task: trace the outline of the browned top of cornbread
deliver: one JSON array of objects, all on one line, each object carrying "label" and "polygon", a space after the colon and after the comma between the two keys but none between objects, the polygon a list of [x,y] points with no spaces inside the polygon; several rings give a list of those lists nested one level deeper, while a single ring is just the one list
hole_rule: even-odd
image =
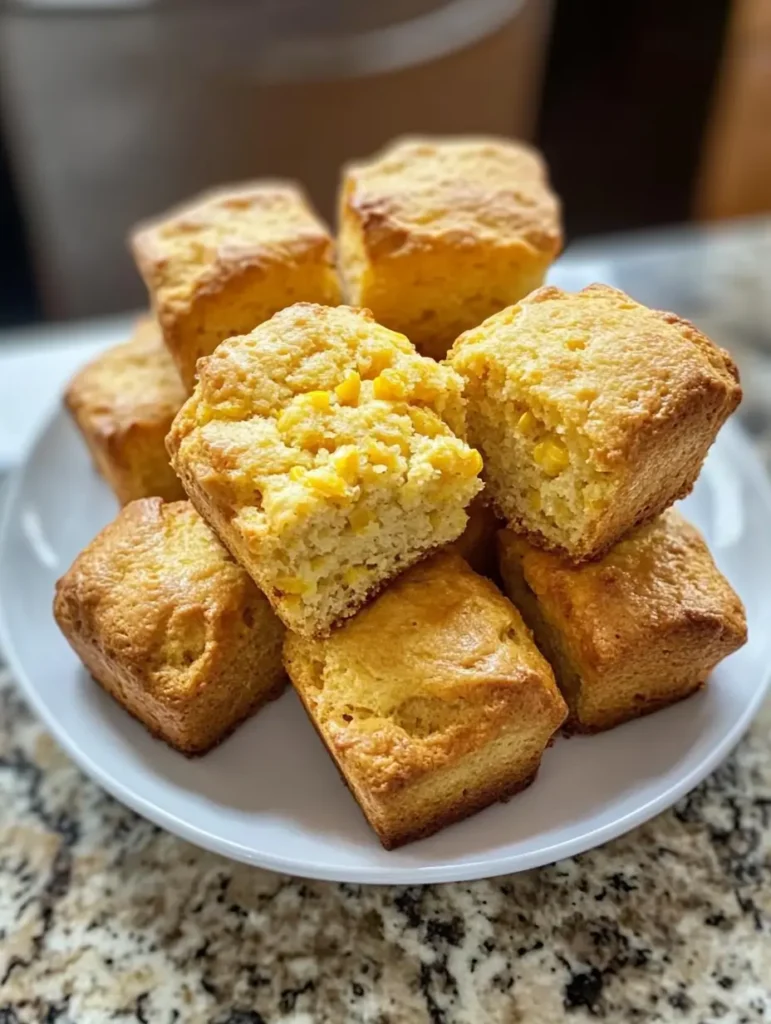
[{"label": "browned top of cornbread", "polygon": [[204,292],[216,292],[245,269],[318,260],[328,262],[333,269],[333,244],[327,228],[311,208],[303,191],[298,185],[287,181],[256,181],[220,188],[203,194],[157,218],[137,226],[131,234],[131,246],[142,276],[155,295],[156,305],[168,312],[186,308],[193,298]]},{"label": "browned top of cornbread", "polygon": [[743,604],[717,568],[700,533],[672,508],[653,521],[631,533],[599,561],[574,566],[556,554],[537,549],[507,529],[499,533],[504,574],[507,559],[518,560],[527,586],[535,593],[549,622],[563,633],[586,667],[598,668],[618,662],[647,643],[653,635],[706,628],[734,637],[734,648],[746,640],[746,622]]},{"label": "browned top of cornbread", "polygon": [[233,560],[187,501],[164,504],[160,498],[146,498],[128,504],[76,559],[71,568],[57,583],[54,612],[65,634],[79,638],[120,662],[121,667],[143,682],[148,692],[164,700],[180,699],[196,691],[209,677],[212,664],[224,653],[247,605],[267,602],[246,573]]},{"label": "browned top of cornbread", "polygon": [[352,210],[362,222],[367,250],[374,259],[442,243],[458,248],[483,243],[495,245],[525,244],[538,251],[554,257],[562,244],[559,201],[549,189],[545,164],[539,153],[525,145],[502,139],[461,137],[442,138],[407,138],[397,141],[369,161],[352,164],[345,169],[342,196],[343,209]]},{"label": "browned top of cornbread", "polygon": [[150,316],[138,320],[132,339],[100,354],[73,378],[65,394],[66,405],[77,419],[92,431],[106,435],[115,435],[145,421],[154,424],[166,420],[170,423],[187,396],[171,357],[163,343],[157,323]]},{"label": "browned top of cornbread", "polygon": [[440,489],[477,476],[482,459],[451,431],[465,431],[461,380],[450,368],[418,355],[406,337],[376,324],[369,310],[298,303],[277,313],[248,335],[225,340],[200,366],[197,389],[177,416],[167,440],[174,465],[195,466],[200,485],[218,504],[228,508],[245,535],[277,530],[304,520],[321,506],[354,507],[363,487],[395,487],[405,499],[429,478]]},{"label": "browned top of cornbread", "polygon": [[404,573],[380,597],[324,640],[307,640],[288,634],[285,649],[287,667],[327,739],[362,784],[374,791],[390,790],[456,760],[512,726],[512,720],[552,717],[557,729],[566,712],[550,668],[536,648],[517,610],[491,582],[473,573],[461,557],[449,552],[439,554]]},{"label": "browned top of cornbread", "polygon": [[482,325],[461,335],[449,353],[449,363],[468,379],[484,377],[486,390],[505,397],[511,389],[547,428],[581,445],[584,455],[600,468],[609,469],[630,457],[644,425],[647,429],[660,422],[665,432],[668,418],[687,412],[689,398],[698,408],[708,394],[730,412],[742,399],[737,369],[731,357],[686,320],[669,313],[649,309],[616,288],[595,283],[573,295],[550,285],[536,290],[520,302],[488,318]]}]

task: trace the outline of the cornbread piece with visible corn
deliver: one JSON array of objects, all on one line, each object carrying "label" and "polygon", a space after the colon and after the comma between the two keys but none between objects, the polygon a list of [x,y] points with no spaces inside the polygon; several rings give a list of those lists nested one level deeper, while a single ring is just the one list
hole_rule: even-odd
[{"label": "cornbread piece with visible corn", "polygon": [[186,393],[172,360],[163,343],[157,324],[150,318],[143,318],[138,323],[132,339],[101,354],[74,377],[65,393],[65,403],[85,439],[96,466],[121,503],[148,496],[159,496],[169,501],[184,498],[182,486],[171,466],[165,444],[165,438],[175,416],[185,399]]},{"label": "cornbread piece with visible corn", "polygon": [[184,384],[192,390],[198,358],[210,354],[224,338],[245,333],[284,307],[301,300],[332,304],[341,302],[332,238],[299,187],[291,183],[266,181],[234,186],[207,193],[155,221],[139,226],[132,235],[133,254],[150,293],[167,345],[176,362]]},{"label": "cornbread piece with visible corn", "polygon": [[574,295],[546,286],[457,339],[448,361],[465,378],[469,437],[484,457],[487,495],[512,528],[528,535],[534,544],[562,552],[576,562],[598,556],[635,525],[649,520],[690,491],[716,433],[741,399],[737,370],[731,358],[689,323],[674,315],[649,309],[617,290],[597,283]]},{"label": "cornbread piece with visible corn", "polygon": [[287,633],[284,652],[286,669],[314,724],[383,846],[389,849],[430,834],[526,787],[534,779],[544,750],[568,712],[548,664],[539,653],[517,610],[491,582],[475,574],[457,554],[445,551],[407,571],[370,605],[326,639],[312,640]]},{"label": "cornbread piece with visible corn", "polygon": [[473,570],[481,575],[496,578],[498,565],[496,536],[503,525],[486,501],[483,493],[475,498],[468,508],[468,523],[464,532],[450,547],[466,560]]},{"label": "cornbread piece with visible corn", "polygon": [[279,313],[246,336],[227,340],[200,367],[200,383],[177,417],[167,440],[173,463],[196,507],[266,594],[288,627],[306,635],[322,633],[357,609],[388,580],[435,547],[449,543],[463,532],[467,519],[465,507],[480,489],[481,456],[461,439],[464,430],[461,379],[450,369],[418,355],[408,339],[376,324],[368,310],[298,304]]},{"label": "cornbread piece with visible corn", "polygon": [[536,641],[551,663],[570,710],[569,729],[588,732],[603,730],[685,698],[701,687],[716,664],[746,642],[746,622],[742,603],[716,567],[701,534],[672,509],[652,522],[638,528],[597,562],[573,566],[555,554],[537,549],[507,529],[499,534],[501,570],[507,592],[535,634]]},{"label": "cornbread piece with visible corn", "polygon": [[346,168],[340,196],[340,263],[349,302],[370,308],[379,322],[407,334],[423,353],[441,359],[458,335],[542,284],[547,269],[560,250],[562,239],[559,202],[548,187],[546,168],[540,154],[526,146],[501,139],[456,137],[400,140],[369,161]]},{"label": "cornbread piece with visible corn", "polygon": [[80,555],[57,585],[53,612],[62,632],[83,663],[103,688],[155,735],[189,756],[206,752],[268,700],[278,696],[285,684],[281,653],[284,630],[265,598],[246,573],[233,560],[187,501],[165,504],[155,497],[129,503]]}]

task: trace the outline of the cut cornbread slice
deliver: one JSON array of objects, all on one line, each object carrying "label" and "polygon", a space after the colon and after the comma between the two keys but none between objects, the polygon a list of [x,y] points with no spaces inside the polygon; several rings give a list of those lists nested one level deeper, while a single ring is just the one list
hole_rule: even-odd
[{"label": "cut cornbread slice", "polygon": [[264,181],[223,188],[198,197],[158,219],[139,226],[132,234],[132,246],[136,262],[147,286],[166,341],[186,386],[193,389],[197,359],[210,353],[225,338],[247,332],[285,306],[301,300],[335,304],[342,300],[335,266],[333,243],[325,224],[314,213],[301,189],[292,183]]},{"label": "cut cornbread slice", "polygon": [[746,642],[746,623],[742,603],[715,566],[704,540],[675,510],[669,510],[652,522],[636,529],[597,562],[573,566],[555,554],[537,549],[507,529],[499,534],[501,570],[507,592],[520,611],[554,670],[570,709],[570,728],[586,732],[606,729],[689,696],[702,685],[716,664]]},{"label": "cut cornbread slice", "polygon": [[729,356],[684,319],[641,306],[622,292],[604,285],[592,285],[573,295],[552,287],[543,288],[460,337],[450,353],[449,362],[465,379],[469,438],[481,450],[485,463],[486,493],[512,528],[529,535],[533,542],[580,560],[598,556],[634,525],[652,518],[690,490],[719,428],[742,398],[736,368]]},{"label": "cut cornbread slice", "polygon": [[261,587],[289,628],[308,635],[326,631],[338,620],[352,614],[379,586],[433,548],[456,539],[467,523],[465,508],[480,488],[481,457],[455,434],[464,430],[461,380],[451,369],[419,356],[406,338],[377,325],[367,311],[299,304],[280,312],[249,335],[227,340],[200,366],[200,383],[175,420],[168,441],[173,463],[195,505]]},{"label": "cut cornbread slice", "polygon": [[184,498],[183,488],[170,464],[164,441],[174,417],[184,401],[186,393],[172,360],[163,343],[157,324],[149,317],[139,321],[132,339],[99,355],[73,378],[65,394],[65,403],[85,439],[96,466],[121,503],[144,497],[157,496],[170,500]]},{"label": "cut cornbread slice", "polygon": [[539,653],[518,612],[491,582],[475,574],[456,553],[440,553],[406,572],[366,608],[326,639],[309,639],[286,634],[285,667],[314,724],[383,846],[389,849],[430,834],[526,787],[535,777],[543,752],[568,712],[547,663]]},{"label": "cut cornbread slice", "polygon": [[467,508],[468,523],[463,533],[450,547],[462,556],[476,573],[489,577],[496,577],[498,565],[496,536],[504,524],[495,514],[493,510],[485,500],[484,494],[479,494]]},{"label": "cut cornbread slice", "polygon": [[546,168],[540,155],[529,147],[503,139],[454,137],[399,140],[369,161],[351,165],[345,171],[340,198],[340,261],[348,302],[370,308],[379,322],[407,334],[422,352],[441,359],[458,335],[542,284],[546,270],[559,252],[562,240],[559,202],[548,187]]},{"label": "cut cornbread slice", "polygon": [[125,708],[157,736],[186,754],[203,754],[267,700],[279,695],[286,681],[280,658],[284,629],[261,592],[227,552],[187,501],[166,504],[154,497],[128,504],[79,556],[57,586],[53,612],[63,633],[94,678]]}]

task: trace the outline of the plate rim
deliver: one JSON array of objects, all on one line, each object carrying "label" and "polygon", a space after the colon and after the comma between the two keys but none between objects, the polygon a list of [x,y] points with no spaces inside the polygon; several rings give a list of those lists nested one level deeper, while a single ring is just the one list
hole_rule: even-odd
[{"label": "plate rim", "polygon": [[[128,787],[90,755],[55,718],[23,666],[6,619],[4,589],[0,573],[0,654],[25,700],[75,765],[89,778],[120,803],[158,827],[208,851],[232,860],[295,877],[341,883],[415,885],[471,881],[534,869],[585,853],[631,831],[664,811],[697,786],[720,765],[743,737],[756,715],[771,684],[771,661],[736,723],[702,759],[661,793],[617,818],[580,835],[526,852],[456,863],[383,867],[351,866],[338,870],[327,866],[315,867],[306,861],[271,853],[259,854],[231,839],[222,839],[184,819]],[[64,412],[58,404],[48,412],[6,483],[0,515],[0,567],[4,563],[12,522],[26,476],[38,449]],[[749,478],[765,508],[771,515],[771,482],[748,434],[737,421],[730,421],[721,430],[721,438],[743,477]]]}]

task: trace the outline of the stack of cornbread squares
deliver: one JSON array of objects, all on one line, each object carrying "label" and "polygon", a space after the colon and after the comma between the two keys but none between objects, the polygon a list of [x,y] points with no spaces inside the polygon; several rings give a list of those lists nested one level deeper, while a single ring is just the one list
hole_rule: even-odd
[{"label": "stack of cornbread squares", "polygon": [[540,285],[561,244],[560,212],[538,154],[503,139],[404,140],[343,172],[337,245],[296,186],[271,181],[218,190],[135,230],[131,244],[153,306],[132,340],[100,357],[74,379],[65,398],[102,474],[125,507],[86,549],[56,587],[55,614],[64,634],[98,682],[154,733],[186,754],[202,754],[291,681],[321,738],[383,845],[388,848],[425,836],[529,785],[557,730],[604,730],[688,696],[747,637],[743,605],[716,568],[700,534],[670,507],[692,489],[709,447],[742,395],[731,358],[685,320],[647,308],[602,283],[573,294]]}]

